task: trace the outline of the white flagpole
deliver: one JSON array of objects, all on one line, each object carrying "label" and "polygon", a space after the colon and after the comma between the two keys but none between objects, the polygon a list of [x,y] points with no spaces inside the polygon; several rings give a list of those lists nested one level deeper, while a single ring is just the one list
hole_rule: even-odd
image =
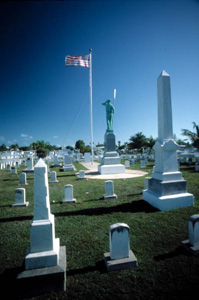
[{"label": "white flagpole", "polygon": [[90,64],[89,77],[90,93],[90,114],[91,130],[91,163],[93,164],[94,157],[93,148],[93,126],[92,109],[92,49],[89,49],[90,53]]},{"label": "white flagpole", "polygon": [[115,105],[116,93],[116,89],[114,89],[114,107]]}]

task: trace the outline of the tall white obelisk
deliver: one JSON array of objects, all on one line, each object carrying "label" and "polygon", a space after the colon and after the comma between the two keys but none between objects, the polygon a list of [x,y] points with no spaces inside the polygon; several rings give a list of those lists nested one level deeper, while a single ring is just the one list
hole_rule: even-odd
[{"label": "tall white obelisk", "polygon": [[146,188],[143,192],[143,199],[160,210],[164,211],[183,207],[192,206],[194,202],[194,198],[192,194],[187,193],[187,182],[182,178],[182,174],[178,171],[177,154],[176,152],[179,147],[176,143],[173,138],[172,109],[171,100],[170,75],[163,71],[157,79],[158,109],[158,139],[154,145],[155,155],[155,167],[151,178],[146,178],[145,186]]}]

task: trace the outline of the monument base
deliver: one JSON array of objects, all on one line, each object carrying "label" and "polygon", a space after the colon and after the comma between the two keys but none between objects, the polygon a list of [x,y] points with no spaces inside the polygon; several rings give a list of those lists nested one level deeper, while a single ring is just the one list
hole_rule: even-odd
[{"label": "monument base", "polygon": [[104,199],[107,200],[105,199],[117,198],[117,195],[115,194],[111,195],[104,195]]},{"label": "monument base", "polygon": [[65,200],[65,199],[61,202],[63,203],[75,203],[76,201],[76,199],[74,198],[70,200]]},{"label": "monument base", "polygon": [[29,202],[25,202],[23,203],[16,203],[12,204],[12,207],[23,207],[23,206],[27,207],[29,204]]},{"label": "monument base", "polygon": [[143,190],[143,199],[151,205],[161,211],[166,211],[181,208],[193,206],[194,202],[194,198],[192,194],[187,193],[183,193],[170,195],[166,195],[162,196],[151,191],[147,189],[145,190]]},{"label": "monument base", "polygon": [[63,170],[64,172],[67,171],[74,171],[75,169],[73,165],[69,165],[67,166],[63,166]]},{"label": "monument base", "polygon": [[98,167],[98,172],[103,175],[104,174],[118,174],[125,173],[125,166],[121,164],[111,165],[106,165],[100,164]]},{"label": "monument base", "polygon": [[60,181],[56,180],[54,181],[49,181],[49,183],[58,183]]},{"label": "monument base", "polygon": [[61,246],[59,254],[59,262],[57,266],[42,268],[30,270],[26,270],[21,273],[17,275],[17,298],[32,297],[37,296],[41,294],[46,293],[53,291],[66,290],[66,246]]},{"label": "monument base", "polygon": [[47,267],[55,266],[57,265],[59,260],[60,242],[59,238],[56,238],[54,241],[54,249],[52,250],[37,252],[32,252],[34,253],[28,252],[25,258],[25,266],[26,270],[39,269],[37,268],[44,267],[44,268]]},{"label": "monument base", "polygon": [[133,252],[130,249],[129,253],[129,257],[128,257],[121,259],[115,259],[111,260],[110,256],[110,252],[106,253],[104,253],[104,259],[108,273],[110,271],[115,271],[124,269],[128,269],[133,268],[139,265],[136,258]]},{"label": "monument base", "polygon": [[199,244],[198,246],[194,246],[189,243],[189,240],[184,240],[186,241],[182,241],[183,248],[187,250],[191,253],[195,255],[198,255],[199,253]]}]

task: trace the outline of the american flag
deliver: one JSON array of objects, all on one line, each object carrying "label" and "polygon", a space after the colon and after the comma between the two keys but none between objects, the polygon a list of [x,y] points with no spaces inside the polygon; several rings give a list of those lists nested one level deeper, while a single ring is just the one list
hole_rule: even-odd
[{"label": "american flag", "polygon": [[85,55],[75,56],[67,55],[65,58],[65,66],[67,67],[71,66],[75,66],[88,67],[89,69],[90,65],[90,55],[88,54],[89,55]]}]

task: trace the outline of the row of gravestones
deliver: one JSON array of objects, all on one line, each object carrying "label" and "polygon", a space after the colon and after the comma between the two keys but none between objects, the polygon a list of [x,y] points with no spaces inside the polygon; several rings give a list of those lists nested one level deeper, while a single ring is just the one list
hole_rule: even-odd
[{"label": "row of gravestones", "polygon": [[[59,239],[55,239],[55,235],[53,232],[54,220],[54,216],[50,214],[50,207],[48,187],[48,175],[47,177],[48,170],[46,164],[40,159],[34,170],[34,216],[30,231],[30,237],[31,245],[25,260],[26,271],[19,274],[18,279],[25,279],[31,281],[30,277],[32,278],[39,276],[32,271],[45,268],[48,269],[47,277],[52,270],[47,267],[54,267],[59,265],[59,251],[57,250],[57,258],[53,259],[55,255],[50,253],[52,252],[51,245],[57,244]],[[104,254],[104,260],[108,271],[134,267],[138,265],[137,259],[131,250],[130,251],[129,229],[128,225],[123,223],[117,223],[110,226],[109,233],[109,248],[110,252]],[[195,253],[199,253],[199,215],[192,215],[189,220],[189,240],[182,242],[184,247]],[[105,181],[105,187],[106,193],[104,196],[105,199],[117,197],[114,193],[114,188],[113,181]],[[68,200],[68,197],[73,200],[73,185],[67,185],[64,202]],[[19,189],[16,193],[16,198],[25,197],[25,189]],[[43,229],[45,233],[45,239],[43,239],[42,235]],[[55,270],[53,269],[52,279],[54,280],[54,274]],[[31,276],[27,272],[27,270],[31,271]],[[60,268],[66,272],[66,268]],[[47,260],[49,264],[45,265]],[[26,180],[22,180],[27,184]],[[63,287],[65,287],[65,283],[63,283]],[[62,247],[57,246],[58,249]],[[50,242],[52,236],[52,242]]]},{"label": "row of gravestones", "polygon": [[[12,206],[14,207],[19,206],[28,206],[30,202],[26,202],[26,192],[24,188],[17,188],[15,191],[15,202]],[[105,190],[104,199],[117,198],[117,196],[114,192],[114,182],[110,180],[106,180],[108,181],[105,181]],[[64,193],[65,197],[63,201],[61,202],[65,203],[69,203],[76,202],[76,200],[73,196],[73,185],[69,184],[65,185],[65,191]],[[21,172],[23,173],[20,173],[20,184],[18,185],[28,185],[26,173]],[[54,171],[50,172],[50,182],[48,183],[57,183],[58,181],[56,177],[56,173],[57,172]],[[84,175],[84,171],[80,171],[78,179],[86,179]]]}]

